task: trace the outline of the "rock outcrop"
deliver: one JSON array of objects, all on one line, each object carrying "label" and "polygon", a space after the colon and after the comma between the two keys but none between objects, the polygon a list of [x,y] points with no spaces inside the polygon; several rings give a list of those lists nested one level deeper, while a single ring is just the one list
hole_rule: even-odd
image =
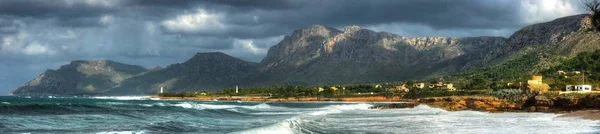
[{"label": "rock outcrop", "polygon": [[435,97],[431,98],[427,98],[419,99],[418,102],[426,104],[433,107],[444,109],[450,111],[470,110],[489,111],[495,112],[496,111],[519,111],[520,109],[519,104],[514,103],[506,101],[493,97]]},{"label": "rock outcrop", "polygon": [[528,98],[522,106],[522,109],[532,112],[555,112],[570,111],[590,109],[600,109],[600,96],[595,96],[573,97],[556,97],[538,96]]},{"label": "rock outcrop", "polygon": [[425,104],[429,106],[450,111],[473,110],[477,111],[500,112],[540,112],[563,113],[581,110],[595,110],[600,109],[600,96],[596,95],[591,95],[580,97],[573,96],[569,97],[552,97],[537,95],[539,96],[525,97],[519,101],[511,101],[500,99],[493,97],[465,96],[438,97],[424,98],[413,100],[403,100],[411,103],[404,103],[384,105],[372,107],[372,108],[377,109],[409,108],[411,108],[419,104]]},{"label": "rock outcrop", "polygon": [[369,107],[369,109],[389,109],[406,108],[413,108],[419,105],[420,105],[420,103],[408,102],[406,103],[396,103],[385,105],[381,105]]}]

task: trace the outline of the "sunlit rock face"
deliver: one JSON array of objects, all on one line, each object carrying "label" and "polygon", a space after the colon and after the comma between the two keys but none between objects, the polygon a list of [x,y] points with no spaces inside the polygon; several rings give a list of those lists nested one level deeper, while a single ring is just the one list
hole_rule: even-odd
[{"label": "sunlit rock face", "polygon": [[514,55],[518,56],[522,52],[545,52],[552,53],[557,52],[566,56],[574,55],[581,52],[600,49],[600,46],[592,44],[598,43],[587,30],[590,26],[589,17],[585,15],[577,15],[557,19],[549,22],[536,24],[525,27],[518,31],[508,38],[483,36],[479,37],[453,38],[445,37],[405,37],[384,32],[377,32],[356,26],[349,26],[342,30],[320,25],[315,25],[297,30],[269,50],[268,54],[261,64],[260,73],[252,78],[268,84],[288,83],[314,85],[399,81],[447,74],[501,63],[509,59]]},{"label": "sunlit rock face", "polygon": [[289,83],[313,85],[328,84],[373,82],[396,81],[424,77],[434,73],[456,72],[471,62],[478,62],[489,49],[506,43],[508,39],[501,37],[479,37],[459,38],[437,37],[405,37],[383,32],[377,32],[356,26],[346,27],[343,31],[320,25],[314,25],[294,31],[292,35],[286,37],[278,44],[271,48],[260,69],[261,73],[254,78],[264,80],[267,84],[278,83]]}]

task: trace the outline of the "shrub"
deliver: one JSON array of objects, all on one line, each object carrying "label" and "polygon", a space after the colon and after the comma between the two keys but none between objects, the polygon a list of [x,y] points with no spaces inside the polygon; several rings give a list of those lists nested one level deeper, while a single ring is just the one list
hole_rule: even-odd
[{"label": "shrub", "polygon": [[523,94],[523,91],[519,89],[501,89],[496,91],[490,92],[489,91],[488,95],[497,97],[497,98],[510,100],[513,101],[518,101],[522,98]]}]

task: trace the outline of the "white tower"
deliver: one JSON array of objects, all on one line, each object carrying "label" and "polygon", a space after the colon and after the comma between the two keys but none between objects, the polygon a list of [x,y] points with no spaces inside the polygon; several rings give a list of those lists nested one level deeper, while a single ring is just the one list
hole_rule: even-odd
[{"label": "white tower", "polygon": [[160,93],[163,93],[163,87],[160,87]]},{"label": "white tower", "polygon": [[236,94],[240,93],[239,92],[239,91],[237,84],[235,90],[236,88]]}]

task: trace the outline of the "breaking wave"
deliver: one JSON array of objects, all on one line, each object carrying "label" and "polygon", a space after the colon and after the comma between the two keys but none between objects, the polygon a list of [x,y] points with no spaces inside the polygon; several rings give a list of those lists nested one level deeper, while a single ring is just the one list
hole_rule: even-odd
[{"label": "breaking wave", "polygon": [[202,110],[205,109],[226,109],[237,108],[256,109],[266,109],[271,108],[271,106],[265,103],[263,103],[256,105],[251,106],[235,105],[221,105],[203,104],[199,104],[188,102],[182,102],[184,103],[174,104],[174,106],[178,106],[184,108],[190,109],[190,108]]},{"label": "breaking wave", "polygon": [[319,116],[324,116],[329,114],[333,114],[340,113],[347,111],[362,110],[368,110],[369,107],[374,106],[370,104],[361,103],[357,104],[332,105],[321,108],[317,111],[309,112],[305,114],[301,114],[295,117],[273,124],[262,127],[254,128],[241,131],[237,132],[232,132],[232,134],[254,134],[258,133],[263,134],[282,134],[305,133],[313,133],[311,130],[303,127],[304,123],[313,119],[315,119]]},{"label": "breaking wave", "polygon": [[95,96],[97,97],[93,97],[91,98],[102,99],[106,99],[123,100],[150,100],[152,99],[151,96]]},{"label": "breaking wave", "polygon": [[293,133],[597,133],[600,129],[599,121],[585,120],[578,118],[560,118],[558,114],[538,113],[491,113],[472,111],[447,111],[422,105],[412,108],[403,109],[373,110],[367,108],[379,103],[280,103],[276,102],[268,103],[211,101],[137,100],[130,97],[115,99],[71,98],[23,98],[13,97],[4,99],[0,97],[0,126],[0,132],[7,133],[76,133],[80,132],[91,133],[225,133],[229,132],[238,133],[274,133],[278,134]]}]

